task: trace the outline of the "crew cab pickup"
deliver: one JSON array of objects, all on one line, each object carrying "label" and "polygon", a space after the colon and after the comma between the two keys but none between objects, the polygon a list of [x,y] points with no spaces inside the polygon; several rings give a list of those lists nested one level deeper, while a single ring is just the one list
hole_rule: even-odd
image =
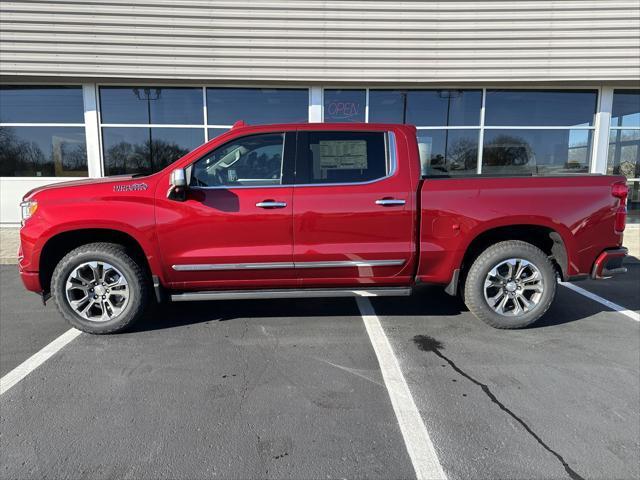
[{"label": "crew cab pickup", "polygon": [[121,331],[140,318],[150,302],[294,297],[399,296],[410,295],[418,284],[441,284],[451,296],[459,293],[472,313],[493,327],[514,329],[531,324],[546,312],[554,298],[558,278],[567,281],[590,277],[605,278],[624,271],[622,239],[625,226],[627,188],[623,177],[596,175],[541,177],[454,176],[423,179],[415,127],[391,124],[297,124],[249,126],[239,122],[231,130],[205,144],[153,175],[131,175],[57,184],[33,190],[24,197],[19,268],[26,289],[53,297],[63,316],[76,328],[95,334]]}]

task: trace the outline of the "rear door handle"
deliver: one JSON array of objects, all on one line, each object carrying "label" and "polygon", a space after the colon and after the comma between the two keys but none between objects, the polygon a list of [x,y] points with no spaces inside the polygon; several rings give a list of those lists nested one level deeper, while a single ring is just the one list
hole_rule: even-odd
[{"label": "rear door handle", "polygon": [[256,203],[256,207],[268,209],[273,208],[284,208],[288,205],[287,204],[286,202],[281,202],[270,200],[266,200],[261,202]]},{"label": "rear door handle", "polygon": [[382,198],[384,199],[379,199],[374,202],[378,205],[386,206],[405,205],[406,201],[401,199]]}]

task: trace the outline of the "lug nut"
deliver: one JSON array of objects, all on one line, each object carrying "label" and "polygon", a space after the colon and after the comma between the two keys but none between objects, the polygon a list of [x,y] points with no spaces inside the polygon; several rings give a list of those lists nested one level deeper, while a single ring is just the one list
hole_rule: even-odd
[{"label": "lug nut", "polygon": [[99,297],[96,295],[95,294],[93,298],[96,299]]}]

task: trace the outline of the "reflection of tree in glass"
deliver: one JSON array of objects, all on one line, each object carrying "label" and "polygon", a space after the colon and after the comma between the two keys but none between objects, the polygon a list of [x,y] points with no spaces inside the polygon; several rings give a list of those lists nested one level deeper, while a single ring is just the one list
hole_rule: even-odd
[{"label": "reflection of tree in glass", "polygon": [[189,152],[189,149],[180,147],[178,144],[166,142],[162,140],[153,140],[152,143],[151,149],[153,156],[153,168],[155,172],[167,166],[176,160],[180,158]]},{"label": "reflection of tree in glass", "polygon": [[483,164],[489,166],[520,166],[528,164],[530,160],[534,160],[534,155],[533,150],[526,140],[520,137],[516,137],[509,135],[499,135],[485,145],[483,156]]},{"label": "reflection of tree in glass", "polygon": [[470,138],[459,138],[450,145],[447,150],[447,155],[450,167],[450,170],[472,170],[476,168],[477,162],[477,141]]},{"label": "reflection of tree in glass", "polygon": [[609,151],[608,162],[612,167],[612,173],[618,175],[623,175],[628,178],[636,178],[640,177],[640,136],[636,131],[626,130],[612,130]]},{"label": "reflection of tree in glass", "polygon": [[128,142],[121,142],[109,148],[106,154],[107,174],[112,175],[131,173],[143,173],[148,174],[160,170],[190,151],[181,147],[175,143],[170,143],[163,140],[154,140],[152,141],[147,141],[143,144],[132,144]]},{"label": "reflection of tree in glass", "polygon": [[35,142],[30,142],[20,139],[16,134],[13,128],[9,127],[0,127],[0,176],[11,176],[22,175],[34,172],[39,172],[42,174],[46,167],[46,175],[51,175],[53,172],[53,166],[51,161],[47,161],[44,154]]},{"label": "reflection of tree in glass", "polygon": [[83,143],[73,143],[63,142],[61,145],[61,163],[63,171],[73,171],[86,173],[87,165],[86,145]]}]

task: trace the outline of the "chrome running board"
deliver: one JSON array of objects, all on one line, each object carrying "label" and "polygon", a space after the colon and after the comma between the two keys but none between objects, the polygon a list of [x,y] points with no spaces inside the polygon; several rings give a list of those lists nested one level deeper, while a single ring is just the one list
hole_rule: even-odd
[{"label": "chrome running board", "polygon": [[171,295],[171,301],[227,300],[246,299],[268,299],[291,298],[321,298],[344,297],[368,297],[391,296],[409,296],[412,290],[408,287],[376,287],[365,289],[344,289],[340,288],[328,289],[318,289],[314,288],[304,289],[285,289],[251,290],[209,291],[205,291],[185,292]]}]

